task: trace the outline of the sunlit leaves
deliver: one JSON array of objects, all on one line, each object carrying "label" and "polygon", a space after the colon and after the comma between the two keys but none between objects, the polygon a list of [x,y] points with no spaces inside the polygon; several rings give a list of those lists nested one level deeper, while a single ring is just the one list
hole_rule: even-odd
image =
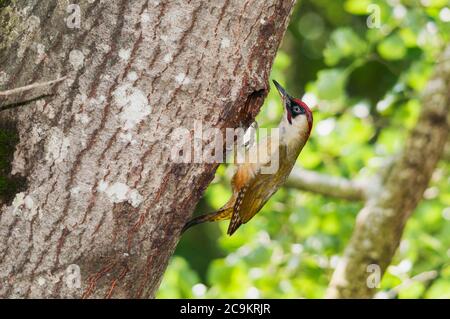
[{"label": "sunlit leaves", "polygon": [[211,185],[211,190],[207,192],[207,197],[211,206],[217,209],[224,205],[230,196],[231,192],[229,188],[222,184],[217,183]]},{"label": "sunlit leaves", "polygon": [[413,47],[417,45],[417,34],[413,32],[410,28],[404,28],[399,31],[399,35],[402,39],[405,46],[408,47]]},{"label": "sunlit leaves", "polygon": [[422,4],[428,8],[441,8],[447,5],[448,7],[448,0],[425,0],[427,1],[422,1]]},{"label": "sunlit leaves", "polygon": [[351,57],[356,57],[362,54],[366,51],[367,47],[366,43],[350,28],[340,28],[333,32],[331,36],[330,40],[324,52],[325,61],[328,65],[332,66],[337,64],[341,59]]},{"label": "sunlit leaves", "polygon": [[414,89],[418,91],[422,90],[424,88],[427,81],[432,71],[432,66],[428,63],[424,61],[417,61],[412,64],[411,68],[405,73],[406,83]]},{"label": "sunlit leaves", "polygon": [[318,73],[317,88],[319,98],[326,100],[332,100],[337,99],[344,94],[344,90],[346,78],[346,73],[341,69],[331,69],[329,70],[323,70]]},{"label": "sunlit leaves", "polygon": [[174,256],[170,261],[166,274],[157,295],[158,298],[190,298],[194,297],[192,290],[192,287],[200,281],[197,275],[194,271],[190,269],[189,265],[184,259],[180,257]]},{"label": "sunlit leaves", "polygon": [[[352,179],[362,173],[369,178],[402,150],[409,132],[420,118],[420,96],[432,73],[437,54],[448,41],[450,32],[449,23],[443,21],[447,0],[409,1],[356,0],[339,1],[323,0],[303,0],[299,5],[281,49],[277,54],[271,76],[287,87],[291,94],[296,96],[305,91],[316,100],[319,108],[314,111],[314,124],[311,138],[297,160],[297,164],[315,171]],[[322,298],[337,261],[342,254],[354,227],[356,215],[362,206],[362,202],[350,202],[292,189],[281,189],[251,221],[243,226],[231,237],[226,235],[227,221],[217,223],[215,230],[221,237],[202,237],[184,249],[193,253],[184,260],[174,256],[157,297],[199,297],[194,292],[205,292],[200,297],[223,298],[263,297],[270,298]],[[437,270],[437,277],[432,280],[399,289],[398,297],[450,298],[450,268],[448,261],[450,252],[450,165],[442,160],[423,199],[408,221],[400,247],[393,261],[398,271],[387,270],[380,287],[385,296],[409,279],[423,272]],[[204,202],[214,208],[221,206],[229,197],[229,168],[220,167],[214,184],[208,188]],[[261,127],[273,127],[277,125],[283,111],[277,91],[272,89],[257,119]],[[225,254],[223,258],[211,255],[207,272],[195,268],[195,255],[205,254],[205,239]],[[368,28],[366,23],[371,3],[380,6],[380,28]],[[323,48],[317,56],[317,48]],[[204,226],[209,231],[212,225]]]},{"label": "sunlit leaves", "polygon": [[441,280],[432,286],[429,290],[425,295],[426,298],[435,299],[450,299],[450,285],[448,282],[450,282],[450,279],[448,279],[447,282]]},{"label": "sunlit leaves", "polygon": [[369,0],[347,0],[344,6],[345,10],[351,13],[359,15],[364,15],[368,13],[368,6],[373,2]]},{"label": "sunlit leaves", "polygon": [[397,34],[395,34],[390,36],[381,42],[378,46],[378,51],[381,56],[387,60],[398,60],[404,58],[406,52],[406,48],[402,38]]},{"label": "sunlit leaves", "polygon": [[274,62],[274,70],[277,70],[282,71],[286,69],[290,66],[291,62],[291,57],[284,52],[280,51],[277,55]]}]

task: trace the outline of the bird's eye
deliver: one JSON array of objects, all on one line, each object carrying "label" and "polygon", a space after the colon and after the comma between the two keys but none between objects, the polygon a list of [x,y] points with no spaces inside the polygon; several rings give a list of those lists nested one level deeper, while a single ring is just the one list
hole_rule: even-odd
[{"label": "bird's eye", "polygon": [[292,108],[293,113],[298,114],[304,113],[303,112],[302,108],[298,105],[294,105]]}]

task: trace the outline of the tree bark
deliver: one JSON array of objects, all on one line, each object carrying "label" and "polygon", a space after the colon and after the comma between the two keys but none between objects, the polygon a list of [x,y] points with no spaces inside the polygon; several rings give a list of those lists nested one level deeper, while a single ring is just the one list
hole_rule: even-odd
[{"label": "tree bark", "polygon": [[23,192],[16,194],[13,201],[2,206],[0,218],[0,297],[108,298],[113,297],[152,298],[179,238],[179,232],[214,175],[217,164],[176,164],[170,160],[171,134],[178,126],[192,130],[195,119],[214,128],[248,126],[258,112],[268,89],[268,77],[274,57],[287,25],[294,0],[242,1],[159,0],[149,1],[143,0],[79,1],[81,24],[77,27],[77,8],[64,1],[16,0],[0,12],[0,89],[5,91],[35,83],[68,77],[51,88],[52,96],[34,100],[0,114],[0,122],[14,122],[20,139],[12,164],[12,174],[25,176],[27,181]]},{"label": "tree bark", "polygon": [[448,138],[450,125],[450,45],[437,63],[435,76],[429,81],[422,98],[422,110],[417,124],[410,134],[403,151],[377,187],[373,184],[364,207],[358,215],[353,235],[333,275],[327,294],[327,298],[369,298],[375,295],[377,283],[390,263],[399,244],[405,224],[407,220],[421,199],[437,163],[443,154],[446,142]]}]

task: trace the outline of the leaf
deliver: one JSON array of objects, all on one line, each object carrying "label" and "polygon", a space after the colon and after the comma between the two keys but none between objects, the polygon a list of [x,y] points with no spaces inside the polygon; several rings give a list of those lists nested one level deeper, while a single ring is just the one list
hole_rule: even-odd
[{"label": "leaf", "polygon": [[429,0],[426,2],[426,6],[430,8],[441,8],[447,5],[448,5],[448,0]]},{"label": "leaf", "polygon": [[450,281],[448,278],[444,278],[446,279],[439,280],[434,283],[426,294],[426,298],[437,299],[449,299],[450,297]]},{"label": "leaf", "polygon": [[399,297],[403,299],[410,299],[419,298],[425,289],[424,284],[419,282],[413,282],[406,288],[408,289],[404,289],[399,292]]},{"label": "leaf", "polygon": [[341,69],[332,69],[328,70],[323,70],[318,73],[317,87],[318,93],[319,98],[326,100],[332,100],[337,99],[344,94],[344,90],[346,79],[346,73]]},{"label": "leaf", "polygon": [[326,47],[324,53],[325,63],[331,66],[336,64],[342,59],[348,57],[356,57],[366,52],[367,46],[365,42],[350,28],[340,28],[332,33],[330,40]]},{"label": "leaf", "polygon": [[395,34],[390,36],[384,40],[379,44],[377,48],[379,53],[384,59],[389,60],[399,60],[405,57],[407,50],[404,42],[402,38],[397,34]]},{"label": "leaf", "polygon": [[171,259],[166,272],[160,288],[157,294],[157,298],[192,298],[192,292],[191,287],[200,281],[197,275],[189,266],[189,265],[184,258],[177,256],[171,257]]},{"label": "leaf", "polygon": [[367,11],[368,6],[372,3],[370,0],[347,0],[344,5],[345,10],[350,13],[360,15],[364,15],[368,14],[368,9]]},{"label": "leaf", "polygon": [[407,84],[413,88],[417,91],[421,91],[425,86],[432,71],[431,66],[426,63],[422,61],[417,61],[419,62],[414,62],[410,68],[405,75]]},{"label": "leaf", "polygon": [[417,34],[416,34],[409,28],[404,28],[399,31],[399,33],[403,40],[405,44],[405,46],[409,47],[413,47],[417,45]]}]

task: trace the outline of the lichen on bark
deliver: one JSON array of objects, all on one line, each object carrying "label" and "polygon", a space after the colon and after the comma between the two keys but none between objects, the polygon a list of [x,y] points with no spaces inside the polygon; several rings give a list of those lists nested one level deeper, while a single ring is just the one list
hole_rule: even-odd
[{"label": "lichen on bark", "polygon": [[[190,128],[196,119],[218,129],[248,125],[258,112],[268,88],[268,78],[274,57],[285,30],[294,1],[277,0],[259,1],[241,0],[212,1],[190,0],[174,1],[120,0],[79,2],[83,18],[79,29],[66,26],[67,3],[55,0],[41,1],[17,1],[17,8],[31,7],[25,13],[34,18],[15,27],[12,33],[28,23],[32,24],[21,35],[21,39],[0,52],[0,59],[7,75],[3,90],[67,76],[67,80],[57,83],[49,96],[30,102],[26,106],[1,112],[0,117],[17,120],[20,141],[16,148],[12,165],[13,173],[26,174],[28,181],[26,189],[18,194],[11,205],[3,205],[0,217],[0,297],[49,297],[98,298],[121,297],[146,298],[154,295],[169,259],[177,243],[180,231],[214,174],[216,165],[200,164],[182,165],[169,161],[171,132],[179,126]],[[72,277],[79,273],[80,285],[72,285]]]},{"label": "lichen on bark", "polygon": [[[2,50],[9,47],[19,33],[22,19],[18,13],[15,9],[15,4],[17,0],[0,0],[0,55],[1,56]],[[1,82],[0,85],[1,88]]]}]

